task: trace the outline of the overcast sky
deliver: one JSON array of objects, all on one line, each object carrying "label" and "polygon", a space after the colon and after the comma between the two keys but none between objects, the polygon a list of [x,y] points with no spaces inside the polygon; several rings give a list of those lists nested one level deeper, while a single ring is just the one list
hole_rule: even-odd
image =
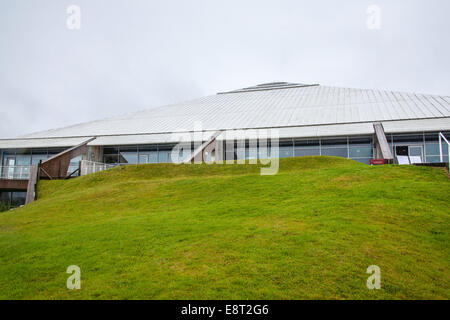
[{"label": "overcast sky", "polygon": [[[307,0],[278,1],[208,0],[0,0],[0,139],[154,107],[271,81],[285,81],[360,88],[384,89],[450,95],[450,18],[450,1],[446,0]],[[69,29],[67,7],[77,5],[81,11],[80,29]],[[381,10],[380,29],[373,29],[373,19],[369,30],[367,8],[376,4]]]}]

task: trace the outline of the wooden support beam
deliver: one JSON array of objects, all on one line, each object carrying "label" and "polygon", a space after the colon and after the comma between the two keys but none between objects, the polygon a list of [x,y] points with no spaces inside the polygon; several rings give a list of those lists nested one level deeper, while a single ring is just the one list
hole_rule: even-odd
[{"label": "wooden support beam", "polygon": [[35,165],[33,165],[30,170],[30,176],[28,181],[27,190],[26,200],[25,204],[28,204],[32,202],[36,199],[36,188],[39,178],[39,164]]},{"label": "wooden support beam", "polygon": [[382,125],[381,123],[374,123],[373,126],[374,126],[375,134],[375,144],[377,155],[376,153],[376,158],[380,158],[384,159],[389,163],[393,163],[393,156]]},{"label": "wooden support beam", "polygon": [[70,163],[71,159],[86,153],[88,149],[87,144],[97,138],[94,137],[87,140],[80,144],[62,152],[46,160],[41,163],[41,169],[49,178],[54,179],[64,179],[67,177],[67,173]]},{"label": "wooden support beam", "polygon": [[193,154],[188,158],[184,160],[184,163],[189,163],[193,162],[197,163],[201,163],[205,161],[205,150],[206,152],[210,152],[215,148],[211,148],[216,139],[221,133],[221,131],[217,131],[205,142],[200,146],[198,148],[194,150]]}]

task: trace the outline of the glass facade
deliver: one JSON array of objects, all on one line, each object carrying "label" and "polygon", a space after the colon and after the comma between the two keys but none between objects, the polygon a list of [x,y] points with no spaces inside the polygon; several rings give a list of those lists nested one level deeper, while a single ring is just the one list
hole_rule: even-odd
[{"label": "glass facade", "polygon": [[43,161],[65,150],[67,148],[57,148],[59,149],[51,148],[49,149],[45,148],[40,149],[11,149],[3,150],[2,152],[3,166],[8,166],[7,159],[14,159],[14,165],[21,165],[26,166],[38,164],[41,160]]},{"label": "glass facade", "polygon": [[[410,134],[388,134],[386,135],[391,147],[394,157],[397,155],[402,155],[417,156],[421,157],[423,162],[433,163],[434,162],[440,162],[440,158],[439,133],[412,133]],[[442,140],[442,145],[443,161],[448,163],[448,145]],[[448,139],[450,139],[450,132],[443,132],[443,135]]]},{"label": "glass facade", "polygon": [[[176,144],[156,144],[152,145],[137,145],[131,146],[103,147],[103,162],[109,164],[137,164],[160,163],[172,163],[171,153]],[[178,156],[183,157],[182,149]],[[191,151],[193,150],[193,146],[191,146]]]},{"label": "glass facade", "polygon": [[[279,158],[321,155],[335,156],[353,159],[360,162],[368,164],[373,157],[373,140],[371,136],[363,137],[348,137],[328,139],[279,139]],[[224,143],[226,159],[230,160],[234,159],[236,160],[241,159],[244,152],[244,148],[236,143],[230,141]],[[250,148],[249,141],[245,141],[245,159],[251,159],[260,158],[261,156],[258,151],[259,147],[254,148],[255,142]],[[270,152],[270,144],[268,148],[268,155]]]},{"label": "glass facade", "polygon": [[[2,150],[1,152],[2,158],[1,156],[2,161],[1,166],[5,167],[10,166],[15,166],[13,170],[15,174],[18,174],[25,177],[28,176],[30,168],[28,167],[31,165],[35,165],[42,161],[46,160],[62,152],[68,148],[42,148],[40,149],[14,149]],[[69,168],[67,173],[71,173],[79,167],[79,161],[81,161],[81,155],[71,160]]]},{"label": "glass facade", "polygon": [[26,192],[18,191],[11,191],[13,192],[7,191],[0,192],[0,201],[1,202],[12,207],[17,207],[25,204],[26,196]]},{"label": "glass facade", "polygon": [[[279,158],[319,155],[334,156],[352,159],[364,163],[369,164],[374,155],[374,145],[373,136],[356,136],[309,139],[279,139]],[[153,144],[151,145],[143,145],[107,146],[103,147],[103,162],[110,164],[136,164],[159,163],[172,163],[171,153],[176,144]],[[417,157],[422,157],[423,162],[440,162],[439,133],[404,133],[400,134],[385,134],[394,155],[405,155]],[[40,149],[18,149],[0,150],[1,159],[0,164],[4,167],[3,170],[8,170],[8,166],[18,167],[22,170],[30,170],[26,166],[39,163],[39,161],[47,159],[65,150],[65,148],[44,148]],[[256,159],[261,157],[260,152],[261,147],[258,141],[230,141],[224,142],[223,148],[226,160],[249,159]],[[16,206],[25,203],[26,192],[15,192],[5,191],[0,193],[0,201]],[[80,156],[71,160],[68,173],[72,173],[78,168],[82,157]],[[443,155],[443,161],[448,163],[448,146],[444,141],[441,146]],[[443,133],[450,141],[450,132]],[[267,150],[267,155],[270,156],[270,141]],[[191,153],[195,148],[191,143],[190,147]],[[180,149],[180,157],[184,156]]]}]

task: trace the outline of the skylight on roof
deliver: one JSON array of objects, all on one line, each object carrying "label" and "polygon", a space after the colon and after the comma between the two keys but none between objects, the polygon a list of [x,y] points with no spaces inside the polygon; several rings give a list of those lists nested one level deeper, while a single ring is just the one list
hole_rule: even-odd
[{"label": "skylight on roof", "polygon": [[317,86],[319,84],[301,84],[297,83],[281,82],[269,82],[271,83],[267,83],[259,84],[255,86],[234,90],[227,92],[220,92],[219,94],[233,93],[248,92],[257,91],[272,90],[283,89],[301,87],[313,86]]}]

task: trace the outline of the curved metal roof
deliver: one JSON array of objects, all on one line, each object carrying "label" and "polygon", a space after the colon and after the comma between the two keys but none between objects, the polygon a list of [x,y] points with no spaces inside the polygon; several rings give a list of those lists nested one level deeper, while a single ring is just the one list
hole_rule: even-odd
[{"label": "curved metal roof", "polygon": [[[363,123],[415,120],[441,119],[441,130],[450,130],[450,97],[379,90],[344,88],[326,86],[285,83],[271,83],[233,91],[223,94],[218,94],[184,102],[110,118],[27,135],[19,138],[24,139],[135,135],[147,135],[189,131],[194,130],[194,122],[201,121],[203,130],[214,131],[231,129],[312,127],[351,124],[356,128]],[[410,131],[415,131],[415,126],[411,125]]]}]

